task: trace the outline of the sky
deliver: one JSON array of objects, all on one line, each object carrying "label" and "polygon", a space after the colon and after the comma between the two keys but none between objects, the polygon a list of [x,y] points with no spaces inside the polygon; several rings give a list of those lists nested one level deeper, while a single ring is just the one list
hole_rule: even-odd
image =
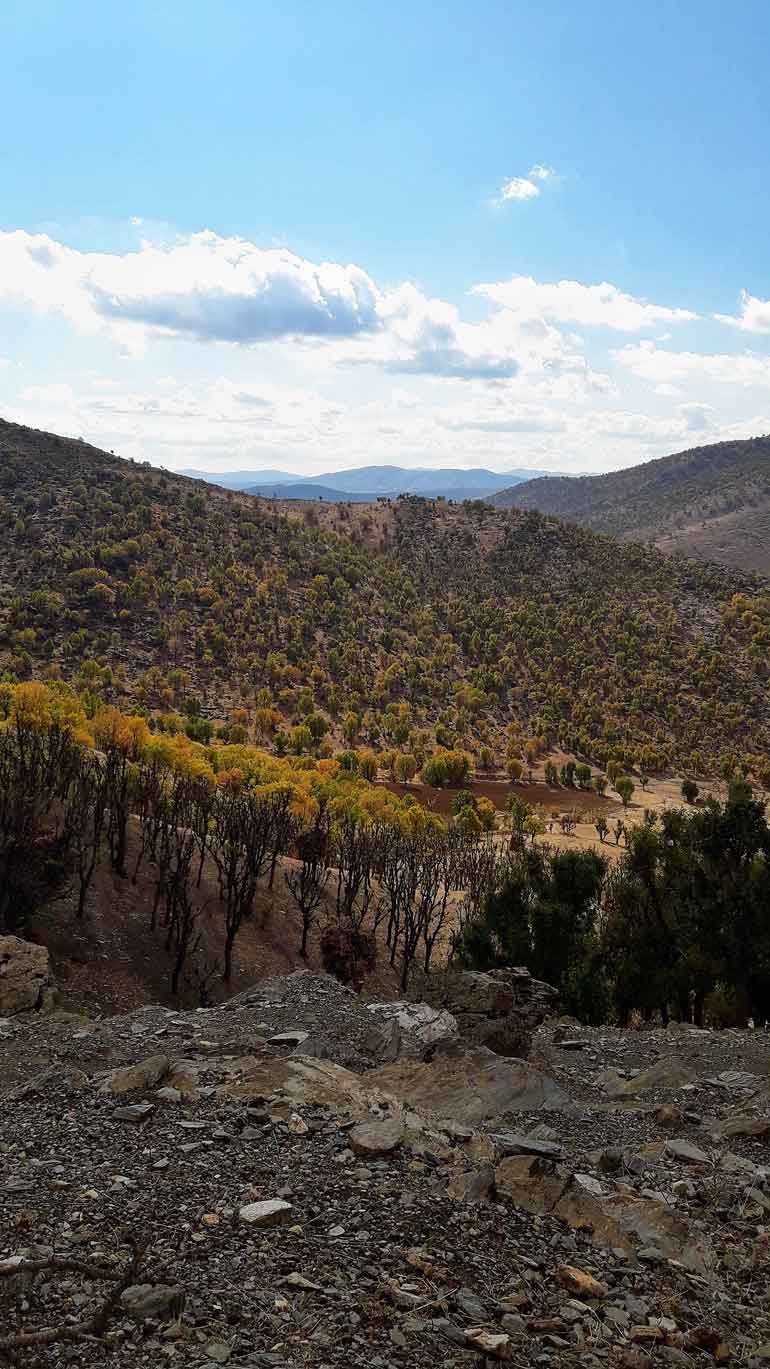
[{"label": "sky", "polygon": [[0,10],[0,120],[0,415],[174,469],[276,470],[310,475],[369,463],[585,472],[615,469],[703,443],[770,432],[770,85],[766,78],[770,9],[767,0],[613,0],[389,0],[217,0],[135,0],[127,7],[80,0],[5,0]]}]

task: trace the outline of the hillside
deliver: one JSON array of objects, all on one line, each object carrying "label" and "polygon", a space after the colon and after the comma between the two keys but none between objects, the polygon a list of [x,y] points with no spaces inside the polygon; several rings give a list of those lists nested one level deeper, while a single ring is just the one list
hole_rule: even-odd
[{"label": "hillside", "polygon": [[570,1042],[562,1025],[539,1028],[531,1060],[503,1059],[444,1032],[439,1052],[397,1027],[398,1058],[371,1043],[388,1038],[359,999],[330,978],[308,975],[266,979],[228,1005],[193,1014],[153,1007],[105,1019],[31,1013],[9,1021],[0,1035],[0,1072],[5,1082],[2,1358],[30,1369],[68,1363],[87,1369],[163,1364],[252,1366],[256,1369],[473,1369],[540,1364],[560,1369],[641,1369],[654,1363],[761,1369],[770,1333],[766,1189],[768,1053],[764,1033],[583,1029]]},{"label": "hillside", "polygon": [[306,481],[277,483],[271,482],[262,482],[245,486],[243,492],[266,498],[293,500],[325,500],[333,502],[350,502],[369,503],[381,497],[371,493],[358,493],[337,489],[333,487]]},{"label": "hillside", "polygon": [[311,715],[325,746],[409,747],[417,757],[453,744],[501,763],[507,746],[535,741],[542,752],[558,744],[605,764],[610,757],[651,770],[673,765],[713,773],[727,756],[758,757],[770,747],[770,707],[767,694],[770,600],[759,581],[732,571],[666,559],[652,548],[628,545],[535,513],[407,498],[376,506],[273,504],[131,463],[79,442],[4,423],[0,427],[0,495],[7,536],[0,566],[0,667],[21,679],[34,674],[71,679],[93,699],[227,722],[240,707],[251,736],[260,725],[274,745],[306,747],[304,720]]},{"label": "hillside", "polygon": [[494,506],[534,509],[619,537],[651,541],[667,553],[678,553],[770,575],[770,436],[748,440],[715,444],[690,450],[607,475],[576,477],[548,477],[525,482],[491,496]]}]

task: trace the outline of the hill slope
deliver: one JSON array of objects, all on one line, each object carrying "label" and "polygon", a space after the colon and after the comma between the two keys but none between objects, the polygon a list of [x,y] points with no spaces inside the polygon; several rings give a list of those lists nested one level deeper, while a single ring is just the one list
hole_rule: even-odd
[{"label": "hill slope", "polygon": [[492,496],[491,501],[496,507],[534,508],[615,536],[653,541],[664,551],[707,559],[770,575],[770,436],[696,448],[608,475],[577,477],[548,477],[522,483]]},{"label": "hill slope", "polygon": [[231,708],[273,705],[283,733],[309,715],[320,716],[334,741],[384,748],[395,745],[426,755],[439,743],[504,756],[508,734],[564,745],[604,763],[612,756],[653,769],[672,763],[713,771],[726,754],[755,755],[770,749],[770,705],[767,692],[770,600],[761,582],[732,571],[665,558],[652,548],[618,542],[534,513],[406,498],[381,505],[271,504],[119,459],[79,442],[3,423],[0,427],[0,508],[7,533],[0,559],[0,671],[67,677],[100,698],[169,711],[187,705],[213,718],[226,718]]}]

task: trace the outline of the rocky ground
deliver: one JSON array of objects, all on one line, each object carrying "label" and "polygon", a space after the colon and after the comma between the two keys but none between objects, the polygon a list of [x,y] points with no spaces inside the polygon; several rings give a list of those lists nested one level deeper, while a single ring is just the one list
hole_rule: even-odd
[{"label": "rocky ground", "polygon": [[388,1369],[496,1365],[531,1366],[761,1365],[770,1363],[770,1041],[764,1033],[701,1032],[691,1028],[626,1032],[551,1022],[537,1030],[529,1062],[506,1058],[454,1036],[444,1013],[376,1012],[332,979],[301,974],[267,982],[215,1009],[185,1014],[154,1007],[93,1023],[64,1013],[23,1014],[0,1021],[0,1362],[30,1366],[304,1366]]}]

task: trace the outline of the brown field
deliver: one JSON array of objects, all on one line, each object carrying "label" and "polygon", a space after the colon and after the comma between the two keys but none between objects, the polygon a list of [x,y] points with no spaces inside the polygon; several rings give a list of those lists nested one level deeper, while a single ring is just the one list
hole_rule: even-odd
[{"label": "brown field", "polygon": [[411,795],[426,808],[442,816],[451,815],[456,793],[466,790],[478,798],[484,797],[490,800],[498,811],[507,811],[509,795],[513,792],[522,802],[542,807],[549,816],[552,812],[597,813],[601,810],[607,816],[623,810],[620,801],[607,796],[600,796],[590,791],[549,786],[544,783],[517,783],[514,787],[508,781],[474,778],[462,786],[435,788],[419,783],[406,784],[389,781],[382,782],[389,791],[401,797]]}]

